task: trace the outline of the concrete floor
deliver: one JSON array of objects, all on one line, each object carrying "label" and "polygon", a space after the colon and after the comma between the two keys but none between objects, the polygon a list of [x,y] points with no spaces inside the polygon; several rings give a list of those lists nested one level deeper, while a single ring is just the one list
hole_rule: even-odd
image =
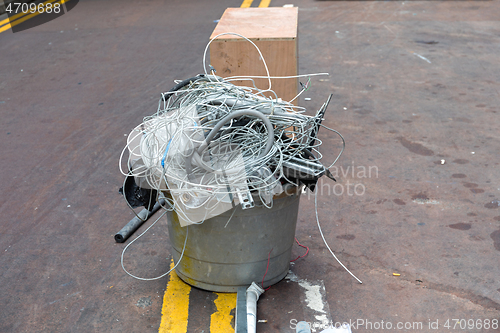
[{"label": "concrete floor", "polygon": [[[364,282],[360,285],[336,263],[321,240],[314,218],[314,200],[307,194],[302,198],[296,236],[311,252],[291,266],[294,276],[275,285],[262,296],[258,306],[259,332],[292,332],[291,323],[302,320],[314,322],[319,319],[304,293],[307,282],[323,290],[326,319],[354,323],[353,331],[377,332],[381,322],[403,323],[403,332],[500,332],[492,320],[500,320],[500,179],[499,156],[500,3],[495,1],[354,2],[298,0],[292,3],[299,8],[299,73],[330,72],[330,77],[312,79],[312,88],[301,97],[300,105],[316,111],[330,93],[335,94],[323,124],[337,129],[347,140],[347,149],[332,172],[337,173],[337,185],[324,181],[318,203],[324,234],[341,261]],[[88,1],[80,1],[71,12],[43,25],[18,33],[0,33],[0,136],[2,140],[0,220],[0,332],[157,332],[160,325],[163,294],[169,277],[151,282],[136,281],[123,272],[119,263],[124,244],[115,244],[113,236],[132,216],[118,190],[124,180],[118,170],[119,155],[126,142],[124,135],[155,110],[160,93],[172,88],[174,79],[188,78],[202,71],[202,52],[220,16],[227,7],[239,7],[242,1]],[[128,252],[127,265],[137,274],[152,276],[169,268],[170,252],[167,229],[164,221]],[[209,332],[213,294],[197,289],[191,290],[188,332]],[[338,139],[320,130],[324,155],[333,156],[338,150]],[[290,0],[272,0],[271,6],[282,6]],[[421,327],[404,327],[405,323],[423,323]],[[292,255],[301,255],[303,248],[296,247]],[[489,319],[489,329],[478,327]],[[148,306],[140,306],[146,297]]]}]

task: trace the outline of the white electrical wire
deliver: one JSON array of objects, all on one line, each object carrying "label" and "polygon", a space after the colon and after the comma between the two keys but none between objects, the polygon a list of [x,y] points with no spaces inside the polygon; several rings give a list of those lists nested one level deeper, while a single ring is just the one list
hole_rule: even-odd
[{"label": "white electrical wire", "polygon": [[330,169],[338,160],[344,151],[345,149],[345,140],[343,136],[337,131],[326,126],[322,124],[320,124],[320,126],[326,129],[335,133],[341,138],[342,142],[342,148],[341,150],[335,159],[327,168],[328,169]]},{"label": "white electrical wire", "polygon": [[144,278],[136,276],[127,271],[124,266],[124,254],[128,247],[141,237],[161,219],[167,212],[166,209],[148,228],[128,244],[123,250],[121,256],[121,266],[125,273],[134,278],[139,280],[146,281],[150,281],[159,279],[167,275],[176,268],[181,261],[183,257],[187,242],[188,236],[189,226],[186,227],[186,235],[182,251],[179,260],[175,263],[174,267],[169,270],[165,273],[157,277],[151,278]]},{"label": "white electrical wire", "polygon": [[329,76],[330,74],[326,72],[322,72],[324,73],[301,74],[288,76],[251,76],[253,75],[245,76],[235,76],[225,77],[224,80],[228,81],[245,79],[249,78],[266,79],[270,78],[271,79],[288,79],[305,77],[320,76]]},{"label": "white electrical wire", "polygon": [[268,79],[268,83],[269,87],[266,91],[271,91],[272,86],[271,79],[271,78],[267,64],[260,50],[256,45],[254,45],[256,44],[246,37],[240,34],[232,32],[226,32],[228,33],[223,33],[219,34],[210,40],[206,47],[204,51],[203,58],[203,67],[206,75],[208,75],[207,69],[206,66],[206,58],[207,52],[211,43],[217,38],[224,35],[234,35],[243,38],[254,46],[259,54],[260,58],[262,61],[266,71],[267,76],[263,77],[264,78]]},{"label": "white electrical wire", "polygon": [[337,257],[331,249],[326,240],[324,236],[321,228],[318,214],[317,199],[317,186],[314,193],[315,205],[315,211],[316,219],[319,231],[325,245],[328,249],[337,262],[353,277],[362,285],[362,281],[353,274]]}]

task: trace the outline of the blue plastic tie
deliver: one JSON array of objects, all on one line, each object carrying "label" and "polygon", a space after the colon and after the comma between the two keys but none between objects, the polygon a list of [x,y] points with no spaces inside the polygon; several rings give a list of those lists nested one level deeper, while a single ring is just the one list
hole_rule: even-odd
[{"label": "blue plastic tie", "polygon": [[161,161],[161,165],[163,169],[165,167],[164,163],[169,149],[172,139],[170,139],[167,145],[165,152]]}]

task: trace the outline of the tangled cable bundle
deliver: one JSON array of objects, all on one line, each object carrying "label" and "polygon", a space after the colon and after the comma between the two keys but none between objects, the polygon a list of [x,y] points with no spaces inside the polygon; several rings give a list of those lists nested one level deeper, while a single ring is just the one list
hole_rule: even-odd
[{"label": "tangled cable bundle", "polygon": [[252,193],[256,193],[262,204],[271,208],[273,196],[282,192],[285,184],[298,185],[298,181],[313,172],[317,178],[328,170],[320,164],[322,155],[317,151],[322,142],[316,137],[327,103],[313,116],[304,115],[305,109],[284,101],[268,98],[255,88],[234,86],[230,81],[211,75],[200,75],[179,83],[167,93],[162,94],[157,112],[147,118],[132,131],[127,140],[129,172],[123,172],[126,176],[133,176],[136,184],[141,188],[154,190],[158,193],[165,192],[170,193],[172,206],[178,214],[182,225],[202,222],[206,219],[220,214],[230,209],[239,202],[244,209],[253,207]]},{"label": "tangled cable bundle", "polygon": [[[316,183],[323,175],[335,180],[329,170],[339,159],[345,148],[345,142],[342,134],[321,124],[332,94],[314,116],[305,115],[305,108],[296,106],[291,103],[308,89],[310,80],[292,101],[282,101],[271,88],[271,79],[307,77],[329,74],[323,73],[285,77],[271,77],[264,58],[256,45],[246,37],[233,33],[226,33],[215,36],[207,45],[203,57],[204,74],[177,83],[172,89],[161,96],[157,112],[147,117],[130,133],[120,158],[120,171],[126,176],[122,190],[127,203],[131,209],[142,205],[149,211],[165,202],[164,211],[148,228],[123,249],[121,257],[121,266],[128,275],[141,280],[156,280],[168,274],[179,265],[184,254],[188,238],[188,227],[180,257],[175,266],[162,275],[152,278],[137,277],[124,268],[124,254],[127,248],[154,226],[169,210],[175,210],[181,226],[203,223],[207,219],[219,215],[240,204],[243,209],[250,209],[255,205],[272,208],[274,196],[293,188],[304,185],[314,192],[316,220],[320,234],[327,248],[338,263],[361,284],[362,282],[343,265],[328,245],[321,229],[318,215]],[[208,74],[205,61],[209,46],[217,37],[228,34],[242,37],[256,48],[268,76],[255,76],[219,78],[214,69]],[[322,163],[322,155],[319,151],[322,142],[317,136],[320,127],[336,133],[342,141],[342,147],[338,155],[327,168]],[[267,79],[269,86],[266,90],[257,89],[253,79]],[[251,82],[253,87],[235,86],[234,80]],[[128,170],[122,170],[125,163]]]}]

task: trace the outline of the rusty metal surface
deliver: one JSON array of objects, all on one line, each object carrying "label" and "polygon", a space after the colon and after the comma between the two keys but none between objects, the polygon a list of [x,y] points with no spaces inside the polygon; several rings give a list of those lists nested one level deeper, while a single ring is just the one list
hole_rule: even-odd
[{"label": "rusty metal surface", "polygon": [[[424,322],[451,319],[500,319],[500,258],[499,83],[499,2],[345,2],[300,0],[293,4],[299,6],[299,73],[330,72],[331,77],[315,78],[299,104],[315,111],[332,91],[334,96],[324,123],[340,131],[346,137],[347,150],[333,171],[339,185],[323,182],[318,199],[319,213],[325,236],[340,259],[364,282],[361,286],[336,263],[321,241],[314,218],[314,200],[306,194],[301,201],[296,238],[311,249],[308,256],[291,266],[298,279],[324,286],[330,321],[365,319],[375,322]],[[172,87],[172,79],[184,79],[201,71],[201,54],[218,18],[227,6],[238,7],[240,2],[226,0],[213,3],[198,1],[106,2],[82,1],[69,13],[47,24],[16,34],[0,33],[0,134],[2,141],[0,213],[2,229],[0,236],[0,332],[158,332],[163,294],[168,278],[152,282],[136,281],[125,274],[119,265],[123,244],[114,244],[113,236],[132,216],[117,191],[123,180],[116,165],[127,134],[145,115],[155,112],[159,93]],[[292,280],[283,280],[261,296],[258,307],[259,332],[291,332],[290,320],[316,321],[304,297],[304,288]],[[165,222],[130,250],[126,263],[133,273],[152,276],[169,268],[170,248]],[[192,289],[188,332],[208,332],[214,294]],[[322,129],[323,151],[326,155],[337,153],[338,140]],[[272,6],[284,6],[285,0],[273,0]],[[293,257],[303,253],[303,248],[294,247]],[[352,331],[371,331],[362,326]]]}]

